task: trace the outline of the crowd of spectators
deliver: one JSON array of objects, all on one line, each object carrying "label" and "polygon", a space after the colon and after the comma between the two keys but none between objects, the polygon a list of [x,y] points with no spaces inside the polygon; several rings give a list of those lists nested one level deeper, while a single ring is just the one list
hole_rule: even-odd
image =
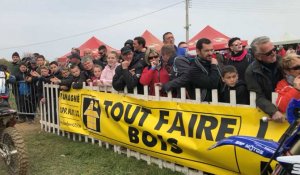
[{"label": "crowd of spectators", "polygon": [[[145,39],[139,36],[126,41],[121,49],[120,54],[114,51],[108,51],[105,45],[98,46],[98,57],[90,50],[85,50],[82,58],[80,54],[80,49],[72,48],[71,54],[64,66],[60,66],[56,61],[48,62],[43,55],[36,53],[29,58],[21,58],[17,52],[12,54],[12,64],[10,72],[15,78],[16,84],[12,87],[17,92],[16,99],[21,102],[19,107],[27,109],[26,113],[34,113],[23,106],[27,103],[21,99],[36,98],[37,102],[45,101],[42,85],[44,83],[51,83],[59,85],[60,90],[68,91],[70,88],[81,89],[85,83],[91,86],[111,86],[118,91],[123,91],[125,86],[130,94],[136,87],[139,94],[143,94],[145,84],[149,89],[149,95],[155,95],[155,87],[159,87],[159,96],[166,96],[170,91],[173,97],[180,97],[184,94],[187,99],[195,99],[195,88],[201,88],[201,101],[211,102],[212,98],[212,90],[217,88],[219,102],[230,103],[230,90],[236,90],[236,104],[249,104],[249,91],[256,92],[256,105],[274,120],[280,122],[284,121],[284,114],[288,101],[292,98],[300,98],[300,58],[295,50],[282,51],[282,47],[278,50],[267,36],[255,38],[251,44],[249,50],[243,46],[240,38],[236,37],[230,39],[228,43],[230,55],[217,60],[212,43],[208,38],[200,38],[196,44],[196,56],[190,56],[187,51],[187,42],[180,42],[176,47],[174,34],[167,32],[163,35],[163,45],[161,49],[147,48]],[[275,91],[279,93],[276,105],[271,102],[271,94]],[[24,115],[22,119],[33,120],[32,116]],[[181,94],[181,87],[186,89],[185,93]],[[31,92],[27,89],[37,89]]]}]

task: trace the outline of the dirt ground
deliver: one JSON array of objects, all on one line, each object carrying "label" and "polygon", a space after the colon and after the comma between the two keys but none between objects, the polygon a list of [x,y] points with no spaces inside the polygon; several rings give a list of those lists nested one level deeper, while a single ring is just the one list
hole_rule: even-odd
[{"label": "dirt ground", "polygon": [[23,135],[29,134],[33,132],[39,132],[40,130],[40,123],[39,119],[35,119],[35,121],[34,122],[30,124],[26,122],[22,123],[17,123],[15,126],[21,134],[25,134]]}]

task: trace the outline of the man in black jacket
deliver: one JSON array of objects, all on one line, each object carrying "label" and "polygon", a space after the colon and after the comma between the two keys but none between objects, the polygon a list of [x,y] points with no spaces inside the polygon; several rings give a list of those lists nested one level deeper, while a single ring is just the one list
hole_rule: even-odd
[{"label": "man in black jacket", "polygon": [[54,77],[58,77],[56,78],[61,79],[63,78],[61,72],[60,67],[59,67],[57,62],[55,61],[53,61],[49,63],[50,73],[51,76]]},{"label": "man in black jacket", "polygon": [[19,65],[21,62],[20,56],[19,56],[18,52],[14,52],[12,55],[12,60],[10,68],[11,68],[10,71],[12,75],[16,76],[17,73],[18,75],[19,69]]},{"label": "man in black jacket", "polygon": [[248,67],[245,74],[245,78],[247,86],[249,91],[253,91],[256,92],[256,105],[267,114],[274,120],[278,122],[283,122],[285,118],[283,114],[279,112],[277,107],[272,103],[271,98],[276,86],[277,82],[283,78],[282,72],[280,71],[279,64],[279,59],[276,55],[276,49],[271,41],[269,37],[263,36],[254,39],[251,44],[251,48],[253,53],[256,60],[251,64]]},{"label": "man in black jacket", "polygon": [[138,58],[134,59],[133,57],[133,53],[130,47],[126,46],[121,49],[121,54],[124,61],[116,68],[112,83],[114,89],[118,91],[123,91],[126,85],[129,93],[132,93],[134,88],[136,87],[138,88],[138,92],[139,94],[143,94],[143,86],[139,83],[139,79],[141,75],[143,68],[142,64]]},{"label": "man in black jacket", "polygon": [[[198,40],[196,46],[197,57],[196,57],[194,62],[191,63],[191,69],[190,74],[191,82],[194,88],[200,88],[201,90],[201,101],[211,101],[212,99],[212,95],[211,90],[213,89],[217,89],[219,85],[221,78],[220,69],[219,69],[217,60],[214,58],[212,58],[213,52],[213,46],[210,40],[206,38],[201,38],[203,39]],[[194,93],[190,95],[194,96]],[[196,91],[192,91],[193,93]]]},{"label": "man in black jacket", "polygon": [[100,45],[98,49],[99,57],[94,60],[93,59],[94,64],[100,65],[103,69],[107,64],[107,47],[104,45]]}]

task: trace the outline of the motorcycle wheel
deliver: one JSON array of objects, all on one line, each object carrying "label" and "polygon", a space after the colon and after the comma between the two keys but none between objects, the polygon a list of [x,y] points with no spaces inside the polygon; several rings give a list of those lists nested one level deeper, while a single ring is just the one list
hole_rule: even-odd
[{"label": "motorcycle wheel", "polygon": [[2,134],[1,141],[2,149],[9,155],[4,158],[4,160],[6,165],[7,165],[9,173],[15,175],[26,175],[27,173],[28,163],[28,159],[23,138],[22,137],[16,129],[12,127],[9,127],[4,129]]}]

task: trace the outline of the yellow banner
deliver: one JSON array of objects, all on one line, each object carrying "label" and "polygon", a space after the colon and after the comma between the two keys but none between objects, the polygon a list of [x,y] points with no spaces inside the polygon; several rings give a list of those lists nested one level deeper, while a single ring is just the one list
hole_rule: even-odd
[{"label": "yellow banner", "polygon": [[260,120],[265,114],[256,109],[248,107],[235,107],[207,104],[194,104],[171,102],[147,101],[116,94],[98,92],[89,90],[72,90],[69,92],[60,92],[59,107],[60,126],[62,130],[91,136],[98,139],[114,144],[121,145],[136,151],[189,167],[216,174],[246,174],[253,175],[260,174],[260,172],[268,160],[260,156],[233,146],[225,146],[208,151],[207,149],[219,140],[232,135],[241,135],[258,137],[278,141],[280,137],[288,127],[288,123],[276,123],[272,122],[266,123]]}]

